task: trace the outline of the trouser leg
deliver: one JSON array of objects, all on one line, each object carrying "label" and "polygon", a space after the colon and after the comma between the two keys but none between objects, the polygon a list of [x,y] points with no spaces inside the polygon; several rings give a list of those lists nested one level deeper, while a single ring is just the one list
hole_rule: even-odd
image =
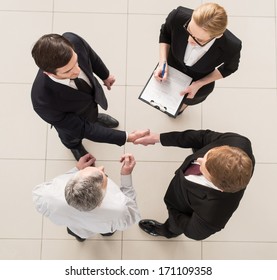
[{"label": "trouser leg", "polygon": [[167,238],[173,238],[178,236],[184,233],[183,232],[180,228],[179,228],[175,226],[174,227],[174,223],[172,223],[170,218],[168,218],[165,222],[165,223],[161,225],[156,227],[156,231],[159,235],[164,236]]},{"label": "trouser leg", "polygon": [[64,146],[68,148],[69,149],[73,149],[77,147],[82,143],[82,139],[73,137],[69,134],[60,129],[55,128],[57,131],[60,139]]},{"label": "trouser leg", "polygon": [[69,235],[70,233],[70,235],[75,237],[79,242],[82,242],[86,240],[85,238],[82,238],[73,232],[67,227],[67,231]]}]

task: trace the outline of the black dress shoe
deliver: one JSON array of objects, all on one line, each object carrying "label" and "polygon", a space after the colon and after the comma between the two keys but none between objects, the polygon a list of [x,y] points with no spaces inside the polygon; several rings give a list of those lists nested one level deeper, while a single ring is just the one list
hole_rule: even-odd
[{"label": "black dress shoe", "polygon": [[84,242],[86,239],[80,237],[74,233],[68,228],[67,229],[68,234],[69,234],[75,237],[77,241],[82,242]]},{"label": "black dress shoe", "polygon": [[161,235],[156,232],[157,226],[161,226],[162,224],[154,220],[146,219],[139,221],[139,227],[144,231],[149,234],[153,236],[159,236]]},{"label": "black dress shoe", "polygon": [[81,144],[76,147],[77,148],[71,149],[71,151],[77,161],[79,161],[80,158],[88,153],[82,144]]},{"label": "black dress shoe", "polygon": [[112,236],[116,231],[108,233],[101,233],[102,236]]},{"label": "black dress shoe", "polygon": [[109,128],[114,128],[118,127],[119,123],[116,119],[108,115],[103,113],[99,113],[97,119],[96,123],[98,123],[103,126]]}]

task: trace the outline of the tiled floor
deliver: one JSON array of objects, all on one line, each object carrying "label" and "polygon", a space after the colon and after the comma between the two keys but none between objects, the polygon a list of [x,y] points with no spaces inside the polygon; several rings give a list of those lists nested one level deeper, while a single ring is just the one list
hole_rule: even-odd
[{"label": "tiled floor", "polygon": [[[141,91],[158,59],[158,38],[160,25],[171,10],[180,5],[193,8],[206,1],[186,0],[116,0],[78,0],[78,8],[74,0],[12,0],[0,2],[1,63],[0,74],[1,109],[0,114],[1,139],[0,154],[1,185],[0,190],[0,259],[180,259],[277,259],[277,144],[277,97],[276,80],[277,0],[257,1],[232,1],[222,0],[217,2],[227,9],[229,16],[229,27],[244,43],[239,71],[227,79],[219,81],[213,94],[202,104],[188,109],[182,116],[175,120],[151,108],[138,100],[138,96]],[[56,133],[33,112],[30,100],[31,85],[37,70],[30,55],[31,46],[43,33],[61,33],[72,30],[84,37],[100,55],[117,79],[112,91],[107,93],[110,106],[108,112],[120,121],[120,128],[129,131],[139,128],[148,128],[157,132],[207,128],[219,131],[234,131],[248,136],[252,141],[257,163],[254,176],[239,207],[223,231],[201,242],[193,241],[183,236],[171,240],[150,237],[142,232],[136,225],[125,232],[117,232],[114,236],[105,238],[99,235],[81,244],[68,236],[64,227],[59,227],[42,218],[35,210],[32,204],[31,191],[34,186],[70,169],[75,163],[70,152],[62,146]],[[138,161],[132,178],[138,194],[138,202],[143,218],[153,218],[162,221],[166,218],[166,209],[163,202],[163,195],[174,172],[190,151],[173,148],[164,148],[160,146],[140,147],[129,144],[122,147],[85,141],[86,148],[105,166],[109,176],[118,182],[120,166],[118,159],[124,151],[133,153]]]}]

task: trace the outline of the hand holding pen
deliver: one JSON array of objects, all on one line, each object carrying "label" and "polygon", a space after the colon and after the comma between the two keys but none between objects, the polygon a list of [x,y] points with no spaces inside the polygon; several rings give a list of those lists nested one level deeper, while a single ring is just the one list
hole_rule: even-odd
[{"label": "hand holding pen", "polygon": [[159,65],[154,72],[154,76],[156,80],[161,82],[166,80],[167,76],[167,64],[165,60],[164,62],[159,64]]}]

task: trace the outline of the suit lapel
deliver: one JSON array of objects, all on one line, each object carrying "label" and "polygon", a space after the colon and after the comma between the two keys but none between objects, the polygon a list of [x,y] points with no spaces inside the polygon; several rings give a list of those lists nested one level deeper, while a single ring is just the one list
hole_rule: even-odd
[{"label": "suit lapel", "polygon": [[205,148],[201,149],[194,153],[188,156],[183,163],[176,171],[175,173],[177,173],[180,169],[183,173],[184,169],[185,171],[191,163],[192,162],[198,159],[199,158],[204,157],[205,153],[209,150],[209,148],[207,149],[204,147]]},{"label": "suit lapel", "polygon": [[51,78],[47,77],[47,84],[48,82],[50,84],[50,88],[55,88],[56,93],[54,94],[58,94],[60,96],[61,100],[77,101],[84,100],[89,100],[92,98],[86,93],[85,93],[78,91],[77,93],[76,89],[69,87],[69,86],[58,83],[52,80]]},{"label": "suit lapel", "polygon": [[[173,45],[174,50],[172,50],[172,53],[174,53],[178,59],[179,61],[184,61],[184,57],[188,42],[188,35],[183,27],[182,26],[182,30],[180,30],[180,36],[177,43]],[[184,62],[183,63],[183,65],[185,65]]]},{"label": "suit lapel", "polygon": [[96,78],[93,74],[93,69],[89,58],[83,57],[83,55],[81,53],[79,56],[78,62],[79,60],[79,66],[82,70],[87,76],[91,84],[94,89],[94,98],[95,102],[101,106],[104,110],[106,110],[108,106],[106,98],[102,87]]},{"label": "suit lapel", "polygon": [[218,38],[220,39],[216,39],[214,43],[206,53],[192,66],[190,67],[193,69],[197,69],[199,65],[200,67],[203,65],[208,65],[213,61],[218,61],[218,59],[222,56],[223,50],[223,42],[222,40],[224,39]]}]

